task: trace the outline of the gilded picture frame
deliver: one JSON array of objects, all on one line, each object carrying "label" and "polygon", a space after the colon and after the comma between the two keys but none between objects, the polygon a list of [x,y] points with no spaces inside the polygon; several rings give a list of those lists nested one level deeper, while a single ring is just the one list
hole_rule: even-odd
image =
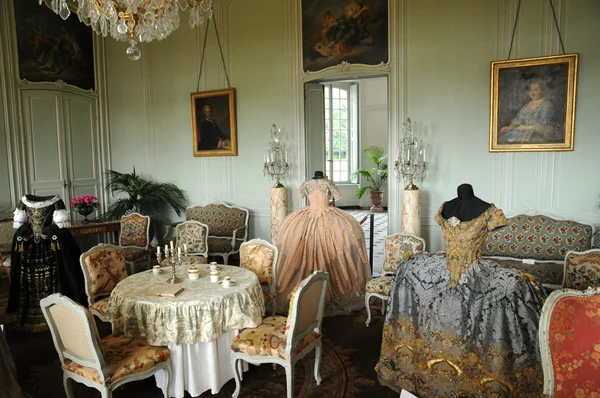
[{"label": "gilded picture frame", "polygon": [[491,85],[489,147],[489,152],[573,151],[574,147],[575,118],[578,60],[578,54],[562,55],[491,62]]},{"label": "gilded picture frame", "polygon": [[238,156],[235,98],[235,88],[223,89],[192,93],[191,94],[192,130],[193,150],[194,157],[218,156]]}]

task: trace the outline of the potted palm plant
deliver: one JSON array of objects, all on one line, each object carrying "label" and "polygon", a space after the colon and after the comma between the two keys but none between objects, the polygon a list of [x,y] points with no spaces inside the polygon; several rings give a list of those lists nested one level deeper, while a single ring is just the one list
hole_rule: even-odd
[{"label": "potted palm plant", "polygon": [[185,196],[185,192],[172,183],[155,182],[147,181],[135,172],[135,167],[132,173],[122,173],[112,170],[106,172],[107,179],[106,190],[117,196],[117,199],[109,206],[107,210],[99,219],[109,220],[112,219],[119,219],[124,215],[135,212],[151,217],[151,237],[157,229],[156,221],[162,217],[164,217],[164,213],[171,208],[179,215],[186,210],[187,200]]},{"label": "potted palm plant", "polygon": [[370,192],[372,204],[370,211],[375,212],[383,212],[383,207],[381,207],[383,196],[382,186],[387,182],[388,176],[387,160],[388,156],[384,154],[384,150],[382,148],[375,146],[371,146],[364,149],[364,151],[367,155],[368,160],[375,166],[371,168],[362,168],[353,172],[353,177],[360,177],[360,182],[363,185],[356,189],[356,196],[360,199],[366,192]]}]

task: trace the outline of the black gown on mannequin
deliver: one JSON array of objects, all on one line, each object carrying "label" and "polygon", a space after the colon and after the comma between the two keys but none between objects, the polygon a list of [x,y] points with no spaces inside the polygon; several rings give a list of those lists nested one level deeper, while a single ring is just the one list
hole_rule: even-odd
[{"label": "black gown on mannequin", "polygon": [[14,226],[16,230],[13,238],[11,260],[11,286],[7,310],[8,320],[17,324],[19,328],[29,331],[42,331],[48,328],[39,304],[40,300],[54,293],[59,292],[82,304],[87,306],[83,276],[79,261],[81,251],[67,228],[70,226],[68,213],[62,200],[58,195],[42,197],[33,195],[24,195],[14,213]]},{"label": "black gown on mannequin", "polygon": [[501,210],[475,196],[469,184],[459,186],[457,198],[443,204],[434,218],[441,226],[445,244],[446,254],[418,254],[400,264],[394,276],[390,291],[389,306],[384,325],[380,358],[376,368],[380,382],[398,391],[405,389],[421,397],[542,397],[542,374],[538,338],[538,327],[543,298],[539,285],[518,271],[497,266],[493,261],[480,258],[481,248],[490,230],[505,225],[507,221]]}]

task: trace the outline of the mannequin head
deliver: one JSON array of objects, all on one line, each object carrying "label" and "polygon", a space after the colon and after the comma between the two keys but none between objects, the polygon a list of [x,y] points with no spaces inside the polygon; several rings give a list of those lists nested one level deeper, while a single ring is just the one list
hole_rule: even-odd
[{"label": "mannequin head", "polygon": [[459,199],[471,199],[475,197],[474,193],[473,188],[470,184],[465,184],[458,185],[457,191],[457,195]]},{"label": "mannequin head", "polygon": [[442,217],[448,219],[452,217],[456,217],[461,221],[470,221],[478,217],[486,211],[490,206],[490,204],[480,199],[474,195],[473,187],[469,184],[465,183],[458,186],[457,191],[457,198],[444,203],[442,210]]}]

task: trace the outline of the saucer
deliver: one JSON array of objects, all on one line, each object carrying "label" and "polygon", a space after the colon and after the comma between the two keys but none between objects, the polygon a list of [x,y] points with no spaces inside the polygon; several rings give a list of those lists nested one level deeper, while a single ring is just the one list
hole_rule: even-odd
[{"label": "saucer", "polygon": [[157,272],[159,273],[154,273],[153,270],[149,270],[149,272],[153,275],[158,275],[163,273],[163,270],[161,269]]}]

